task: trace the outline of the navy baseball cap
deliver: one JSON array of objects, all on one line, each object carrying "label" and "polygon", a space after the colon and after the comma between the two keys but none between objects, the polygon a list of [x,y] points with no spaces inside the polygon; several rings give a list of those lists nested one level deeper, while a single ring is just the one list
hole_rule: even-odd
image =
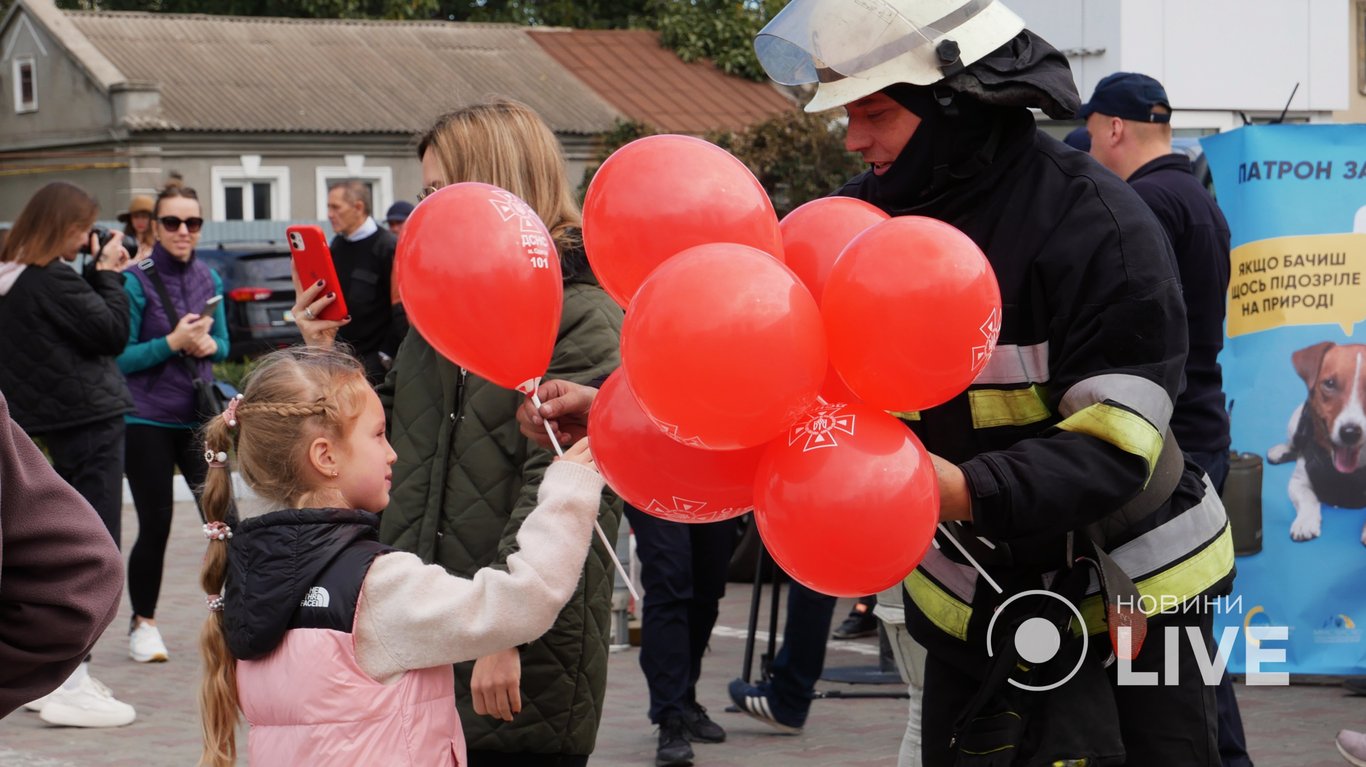
[{"label": "navy baseball cap", "polygon": [[401,222],[406,221],[414,209],[414,204],[401,200],[392,204],[386,213],[385,220],[389,222]]},{"label": "navy baseball cap", "polygon": [[[1096,88],[1090,101],[1082,106],[1078,116],[1084,119],[1095,113],[1137,122],[1170,123],[1170,104],[1164,87],[1156,80],[1143,74],[1126,72],[1117,72],[1102,79]],[[1159,104],[1167,109],[1167,113],[1154,113],[1151,108]]]}]

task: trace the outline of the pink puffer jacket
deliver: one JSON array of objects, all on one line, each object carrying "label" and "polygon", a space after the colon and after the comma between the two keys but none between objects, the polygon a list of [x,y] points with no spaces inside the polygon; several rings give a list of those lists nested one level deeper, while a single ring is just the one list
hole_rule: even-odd
[{"label": "pink puffer jacket", "polygon": [[[357,664],[352,635],[331,629],[290,629],[279,646],[263,659],[237,662],[238,700],[250,727],[248,748],[251,767],[358,767],[376,765],[415,767],[459,767],[465,764],[465,743],[454,700],[453,675],[449,665],[407,672],[392,684],[384,685],[371,679]],[[299,673],[305,668],[315,672],[311,676]]]}]

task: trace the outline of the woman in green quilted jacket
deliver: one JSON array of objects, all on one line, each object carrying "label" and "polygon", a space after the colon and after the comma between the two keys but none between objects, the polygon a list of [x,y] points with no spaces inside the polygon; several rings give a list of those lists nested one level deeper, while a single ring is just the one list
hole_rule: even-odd
[{"label": "woman in green quilted jacket", "polygon": [[[379,393],[389,414],[391,440],[397,452],[390,506],[382,515],[381,539],[468,578],[483,566],[502,567],[515,548],[518,528],[534,507],[540,479],[554,454],[521,436],[514,416],[524,396],[469,373],[443,358],[414,329],[409,332]],[[594,543],[577,590],[550,631],[537,641],[455,666],[457,698],[472,767],[563,767],[586,764],[595,744],[605,694],[614,567],[600,542]],[[547,377],[590,383],[617,368],[622,311],[597,284],[584,254],[579,233],[580,213],[571,192],[559,143],[540,117],[521,103],[502,100],[467,107],[443,116],[419,140],[426,195],[447,184],[477,180],[511,191],[535,209],[556,242],[565,283],[562,320]],[[337,324],[302,319],[306,306],[316,315],[327,302],[312,289],[301,293],[295,314],[309,343],[327,343]],[[620,503],[605,495],[598,522],[614,541],[620,518]],[[471,333],[498,332],[496,328],[477,327]]]}]

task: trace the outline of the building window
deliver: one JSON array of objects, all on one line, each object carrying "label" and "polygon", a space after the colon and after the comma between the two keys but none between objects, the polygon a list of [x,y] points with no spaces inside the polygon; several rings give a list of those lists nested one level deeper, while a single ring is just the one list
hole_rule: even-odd
[{"label": "building window", "polygon": [[229,221],[238,220],[269,220],[273,219],[272,206],[274,181],[234,181],[225,183],[223,187],[225,211],[224,219]]},{"label": "building window", "polygon": [[14,86],[14,104],[16,113],[36,112],[38,107],[37,98],[36,69],[33,57],[26,58],[16,58],[13,62],[12,70]]},{"label": "building window", "polygon": [[317,194],[317,213],[319,220],[325,220],[327,216],[327,198],[329,188],[334,184],[351,179],[359,180],[366,185],[370,192],[372,210],[371,215],[379,221],[393,201],[392,167],[363,166],[353,173],[346,167],[319,167],[316,172]]},{"label": "building window", "polygon": [[210,169],[213,190],[212,205],[212,218],[216,221],[240,221],[289,220],[289,173],[287,167],[267,167],[259,165],[259,158],[254,158],[249,167],[239,166],[216,166]]}]

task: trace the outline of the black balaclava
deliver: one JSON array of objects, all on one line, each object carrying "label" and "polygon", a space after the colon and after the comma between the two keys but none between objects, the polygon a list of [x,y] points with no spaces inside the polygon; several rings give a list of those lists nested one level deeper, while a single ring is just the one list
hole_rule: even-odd
[{"label": "black balaclava", "polygon": [[895,83],[881,91],[921,119],[920,125],[889,169],[879,177],[870,173],[861,179],[859,196],[893,215],[903,213],[985,170],[997,159],[1002,145],[1028,132],[1034,121],[1026,109],[1033,106],[1058,119],[1070,116],[1076,111],[1079,101],[1066,57],[1027,29],[1010,41],[957,74],[929,87]]},{"label": "black balaclava", "polygon": [[941,104],[933,87],[894,84],[881,91],[922,120],[904,149],[884,174],[868,178],[869,190],[874,197],[868,201],[886,210],[906,208],[933,195],[957,178],[967,178],[981,170],[991,159],[992,137],[999,119],[999,110],[947,91],[940,92],[950,104]]}]

